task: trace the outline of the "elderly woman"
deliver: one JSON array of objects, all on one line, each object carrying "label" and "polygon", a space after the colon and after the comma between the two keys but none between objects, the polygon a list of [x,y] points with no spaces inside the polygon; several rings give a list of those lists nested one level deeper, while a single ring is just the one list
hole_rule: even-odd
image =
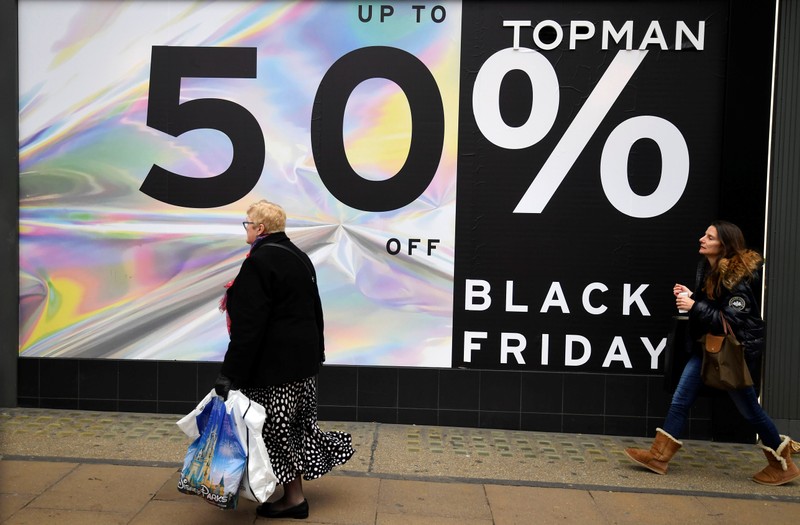
[{"label": "elderly woman", "polygon": [[307,518],[309,506],[303,492],[302,481],[315,479],[344,463],[354,454],[350,435],[340,432],[322,432],[317,423],[316,377],[324,359],[323,318],[315,271],[309,257],[293,244],[285,233],[286,214],[279,205],[262,200],[251,205],[247,211],[247,220],[243,222],[251,249],[238,274],[228,289],[222,305],[228,316],[230,341],[215,387],[216,393],[226,398],[229,389],[240,389],[247,396],[265,407],[267,415],[262,435],[278,481],[283,487],[283,495],[279,500],[261,505],[257,510],[258,515],[268,517]]}]

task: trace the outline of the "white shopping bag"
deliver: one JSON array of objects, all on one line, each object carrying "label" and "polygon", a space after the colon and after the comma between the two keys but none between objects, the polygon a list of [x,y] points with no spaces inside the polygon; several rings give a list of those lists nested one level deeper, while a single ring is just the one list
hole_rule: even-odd
[{"label": "white shopping bag", "polygon": [[[233,419],[240,442],[247,454],[247,464],[239,490],[239,494],[251,500],[261,503],[265,503],[275,490],[277,483],[265,445],[262,438],[262,430],[266,416],[264,407],[246,396],[237,390],[231,390],[225,402],[226,411]],[[177,422],[178,427],[190,438],[195,439],[200,435],[196,418],[207,404],[217,395],[213,388],[198,405],[195,409]]]}]

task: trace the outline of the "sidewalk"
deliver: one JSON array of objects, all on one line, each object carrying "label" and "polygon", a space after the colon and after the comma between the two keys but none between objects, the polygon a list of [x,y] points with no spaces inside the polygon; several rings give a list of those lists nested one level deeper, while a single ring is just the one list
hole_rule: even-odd
[{"label": "sidewalk", "polygon": [[[351,432],[357,453],[349,462],[323,478],[304,484],[311,509],[308,524],[404,524],[655,523],[795,524],[800,521],[800,480],[782,487],[764,487],[748,479],[766,463],[762,453],[753,446],[687,440],[663,477],[635,467],[621,452],[627,445],[649,446],[649,439],[590,435],[359,423],[321,422],[323,429]],[[268,523],[255,515],[255,503],[242,499],[236,511],[220,511],[196,498],[177,492],[178,470],[189,442],[173,423],[181,416],[38,409],[0,409],[0,523],[161,524]]]}]

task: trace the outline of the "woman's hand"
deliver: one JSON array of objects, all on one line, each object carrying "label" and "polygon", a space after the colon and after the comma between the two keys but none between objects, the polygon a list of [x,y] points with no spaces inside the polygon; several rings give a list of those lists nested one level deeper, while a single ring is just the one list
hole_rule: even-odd
[{"label": "woman's hand", "polygon": [[223,398],[223,400],[227,400],[228,394],[232,387],[232,383],[231,379],[219,373],[214,385],[214,389],[217,395]]},{"label": "woman's hand", "polygon": [[673,293],[677,298],[681,293],[685,293],[689,296],[691,296],[693,292],[687,287],[681,284],[676,283],[673,288]]},{"label": "woman's hand", "polygon": [[676,306],[679,312],[687,312],[691,309],[695,302],[691,297],[692,291],[687,287],[681,284],[676,283],[673,288],[673,293],[676,298]]},{"label": "woman's hand", "polygon": [[687,295],[676,295],[676,306],[679,311],[684,312],[688,312],[692,308],[695,303],[696,302]]}]

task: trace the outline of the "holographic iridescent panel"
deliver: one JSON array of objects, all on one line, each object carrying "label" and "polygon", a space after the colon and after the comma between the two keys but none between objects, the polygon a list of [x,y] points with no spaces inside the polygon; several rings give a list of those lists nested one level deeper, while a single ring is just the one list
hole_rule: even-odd
[{"label": "holographic iridescent panel", "polygon": [[[346,1],[246,2],[19,0],[20,100],[20,356],[220,361],[228,345],[225,321],[217,306],[226,282],[235,276],[248,248],[241,222],[250,203],[263,198],[282,204],[289,214],[288,234],[316,263],[325,313],[328,362],[339,364],[450,367],[451,348],[460,26],[460,2],[392,2],[394,15],[380,23],[378,3],[367,22],[367,4]],[[312,152],[310,127],[314,100],[321,79],[336,60],[351,51],[370,46],[396,47],[417,57],[433,74],[442,97],[445,119],[444,147],[438,170],[424,193],[408,205],[390,212],[365,212],[340,203],[321,182]],[[258,184],[246,197],[222,207],[202,209],[177,207],[154,199],[138,190],[151,167],[157,165],[183,176],[215,177],[232,163],[232,142],[221,132],[202,128],[173,137],[147,126],[151,52],[153,46],[257,47],[257,79],[183,78],[180,102],[204,98],[227,99],[254,114],[264,135],[266,158]],[[408,155],[412,130],[409,104],[400,86],[376,77],[360,84],[348,99],[343,126],[344,145],[350,165],[366,180],[384,180],[397,173]],[[386,249],[390,238],[403,248],[395,256]],[[409,254],[409,239],[420,239],[419,246]],[[438,240],[429,256],[426,250],[430,239]]]}]

